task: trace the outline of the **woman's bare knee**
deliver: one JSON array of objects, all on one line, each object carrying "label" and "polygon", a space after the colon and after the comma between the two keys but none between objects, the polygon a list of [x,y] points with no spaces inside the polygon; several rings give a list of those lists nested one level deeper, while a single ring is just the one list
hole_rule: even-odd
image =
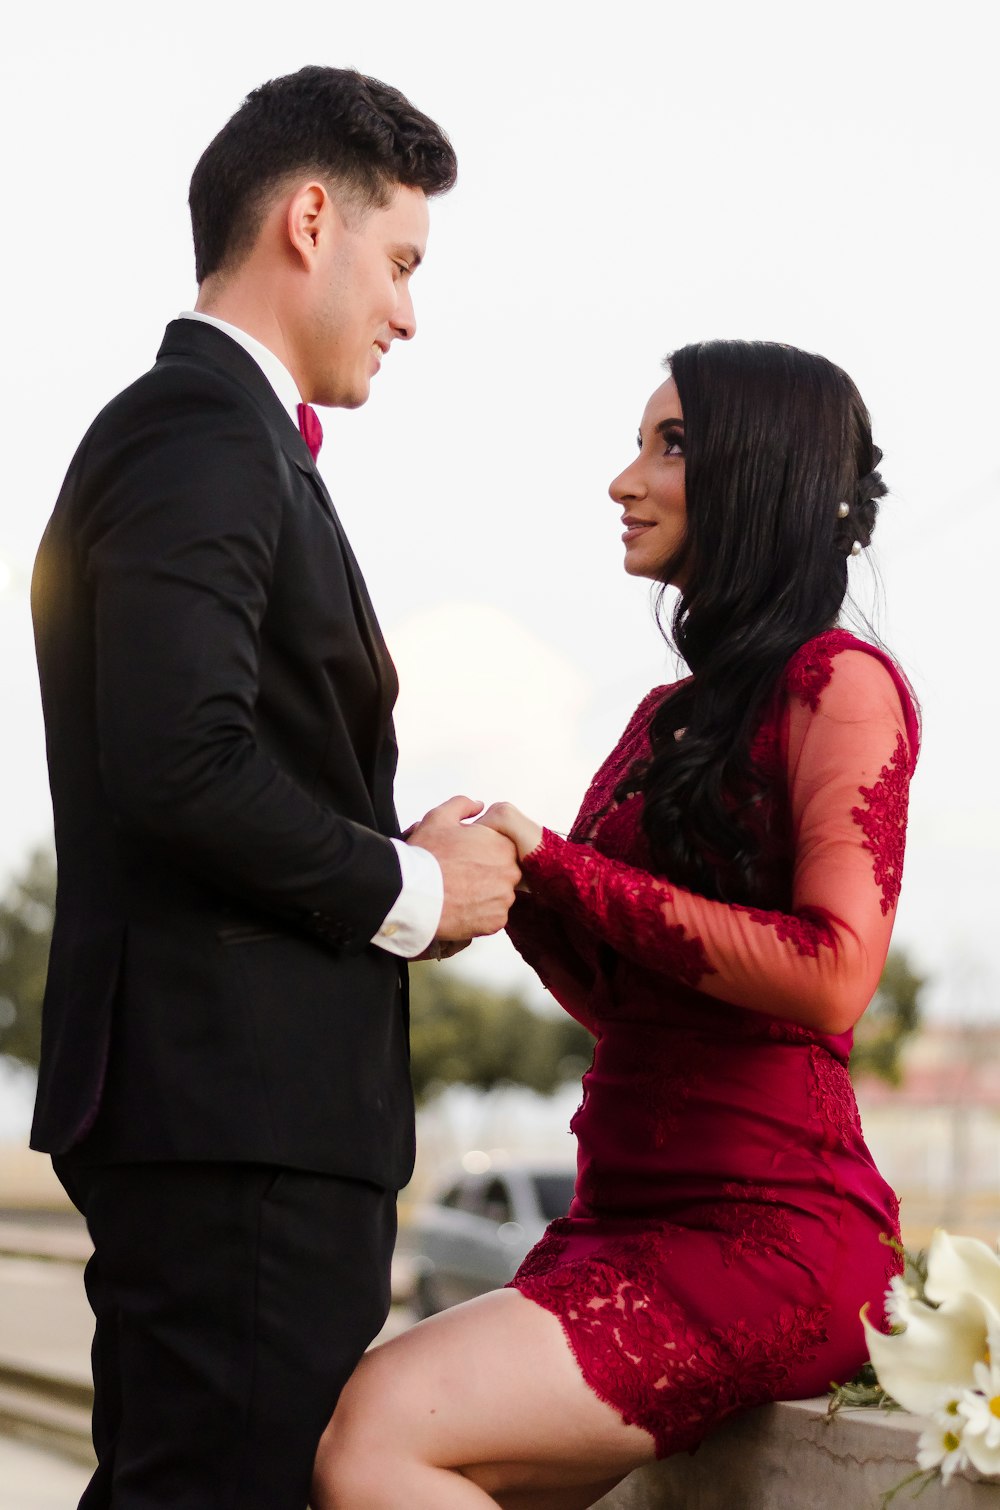
[{"label": "woman's bare knee", "polygon": [[377,1510],[383,1505],[391,1507],[391,1500],[386,1498],[393,1480],[390,1464],[393,1434],[386,1430],[386,1397],[379,1393],[378,1378],[369,1379],[365,1358],[345,1387],[334,1414],[320,1441],[314,1471],[312,1510],[354,1510],[361,1505]]}]

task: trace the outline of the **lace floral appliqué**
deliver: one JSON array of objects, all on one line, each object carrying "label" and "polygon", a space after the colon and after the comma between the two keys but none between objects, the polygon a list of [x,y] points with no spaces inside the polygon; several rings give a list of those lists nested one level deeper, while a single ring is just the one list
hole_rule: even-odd
[{"label": "lace floral appliqu\u00e9", "polygon": [[734,1412],[781,1396],[782,1386],[798,1363],[813,1356],[826,1339],[828,1307],[778,1306],[762,1331],[741,1320],[727,1327],[700,1327],[691,1323],[681,1307],[660,1292],[657,1281],[664,1271],[664,1244],[670,1241],[665,1232],[638,1234],[618,1241],[613,1259],[591,1258],[560,1264],[555,1253],[546,1273],[536,1261],[521,1268],[513,1285],[559,1318],[586,1380],[597,1395],[618,1410],[626,1423],[639,1425],[653,1436],[658,1457],[694,1447],[706,1432]]},{"label": "lace floral appliqu\u00e9", "polygon": [[[883,1289],[883,1295],[889,1288],[891,1279],[904,1271],[905,1263],[902,1251],[886,1242],[886,1265]],[[896,1239],[897,1244],[900,1240],[899,1219],[899,1200],[891,1190],[888,1194],[888,1202],[891,1225],[883,1237]],[[883,1323],[885,1330],[889,1330],[887,1319],[883,1313]]]},{"label": "lace floral appliqu\u00e9", "polygon": [[682,1125],[685,1106],[692,1098],[701,1094],[705,1083],[705,1075],[691,1065],[690,1057],[685,1056],[680,1063],[667,1067],[661,1065],[636,1080],[635,1095],[649,1121],[653,1147],[662,1149]]},{"label": "lace floral appliqu\u00e9", "polygon": [[865,833],[864,847],[872,853],[874,877],[882,892],[881,909],[885,916],[897,903],[902,878],[908,804],[908,786],[910,762],[906,743],[901,733],[897,733],[896,745],[889,764],[882,767],[878,781],[871,787],[860,787],[860,793],[867,803],[867,809],[856,807],[851,809],[851,815]]},{"label": "lace floral appliqu\u00e9", "polygon": [[704,975],[716,973],[706,957],[700,938],[688,934],[683,925],[667,923],[662,906],[672,898],[669,890],[647,873],[594,854],[588,846],[566,842],[546,829],[542,843],[523,860],[522,869],[529,884],[539,883],[549,904],[572,912],[589,927],[599,931],[610,945],[649,964],[684,984],[695,987]]},{"label": "lace floral appliqu\u00e9", "polygon": [[641,763],[648,757],[650,745],[649,726],[661,701],[674,690],[672,686],[661,686],[653,689],[638,706],[615,749],[599,769],[591,782],[571,831],[571,838],[577,842],[593,839],[603,818],[615,805],[614,792],[637,763]]},{"label": "lace floral appliqu\u00e9", "polygon": [[791,941],[800,956],[814,958],[818,956],[820,946],[833,947],[834,937],[830,926],[820,914],[805,908],[797,915],[738,906],[733,909],[743,912],[755,923],[773,928],[779,942],[784,943]]},{"label": "lace floral appliqu\u00e9", "polygon": [[832,678],[832,659],[841,650],[855,648],[857,640],[845,630],[831,630],[806,643],[797,651],[788,664],[785,675],[785,684],[790,694],[797,697],[814,712],[818,710],[822,693]]},{"label": "lace floral appliqu\u00e9", "polygon": [[781,1019],[774,1019],[767,1024],[767,1036],[770,1040],[783,1043],[810,1046],[815,1045],[815,1035],[805,1028]]},{"label": "lace floral appliqu\u00e9", "polygon": [[549,1274],[556,1265],[568,1246],[568,1239],[559,1234],[560,1224],[568,1225],[564,1217],[552,1222],[540,1240],[530,1251],[520,1265],[516,1277],[518,1282],[539,1276]]},{"label": "lace floral appliqu\u00e9", "polygon": [[813,1097],[820,1115],[838,1141],[848,1144],[862,1135],[859,1113],[850,1076],[845,1066],[819,1045],[813,1045],[809,1052],[813,1077]]},{"label": "lace floral appliqu\u00e9", "polygon": [[787,1209],[779,1204],[778,1192],[770,1187],[748,1181],[733,1181],[723,1187],[724,1202],[720,1202],[713,1216],[713,1224],[727,1235],[722,1259],[728,1267],[750,1255],[759,1257],[777,1253],[787,1258],[794,1258],[800,1239]]}]

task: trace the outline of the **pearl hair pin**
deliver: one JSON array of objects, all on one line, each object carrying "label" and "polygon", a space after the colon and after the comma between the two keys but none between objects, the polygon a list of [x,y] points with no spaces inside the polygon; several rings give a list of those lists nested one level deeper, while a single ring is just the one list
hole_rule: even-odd
[{"label": "pearl hair pin", "polygon": [[841,501],[837,507],[837,516],[840,520],[848,517],[850,511],[848,503],[845,501]]},{"label": "pearl hair pin", "polygon": [[852,556],[856,556],[861,553],[862,547],[861,542],[857,539],[852,542],[850,553]]}]

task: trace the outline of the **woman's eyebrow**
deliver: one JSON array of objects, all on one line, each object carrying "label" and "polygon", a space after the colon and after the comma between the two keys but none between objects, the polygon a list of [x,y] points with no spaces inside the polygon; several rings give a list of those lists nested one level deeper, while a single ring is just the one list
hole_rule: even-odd
[{"label": "woman's eyebrow", "polygon": [[[654,426],[653,433],[661,438],[666,438],[668,434],[684,429],[684,422],[682,418],[669,418],[661,421]],[[643,433],[640,426],[636,437],[638,446],[641,451],[643,443]]]}]

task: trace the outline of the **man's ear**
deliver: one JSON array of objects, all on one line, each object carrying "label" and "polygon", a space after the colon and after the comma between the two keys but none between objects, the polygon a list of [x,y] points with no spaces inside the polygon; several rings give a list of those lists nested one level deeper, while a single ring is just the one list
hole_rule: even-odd
[{"label": "man's ear", "polygon": [[285,226],[289,246],[307,268],[311,267],[324,239],[337,236],[344,224],[327,190],[321,182],[313,180],[301,185],[292,195],[287,204]]}]

